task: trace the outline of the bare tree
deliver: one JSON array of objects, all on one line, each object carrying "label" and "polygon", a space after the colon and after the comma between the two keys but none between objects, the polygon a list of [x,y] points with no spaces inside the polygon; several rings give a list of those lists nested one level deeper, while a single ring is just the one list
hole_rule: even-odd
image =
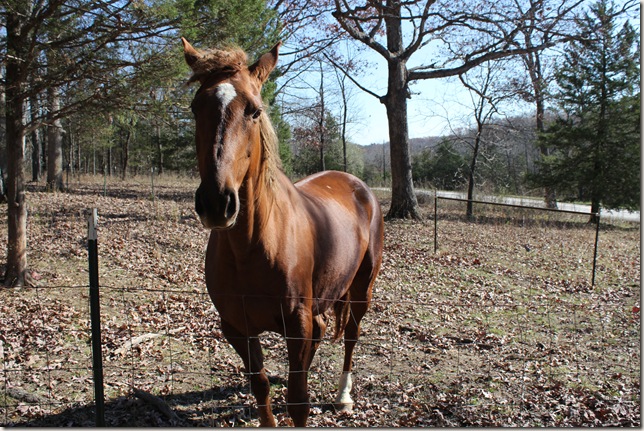
[{"label": "bare tree", "polygon": [[[387,218],[420,218],[412,180],[408,133],[407,99],[411,97],[409,86],[412,81],[458,76],[483,63],[501,58],[540,51],[569,39],[569,35],[562,31],[562,25],[584,1],[582,0],[505,0],[491,1],[385,0],[364,0],[359,3],[345,0],[334,0],[335,8],[333,15],[343,30],[351,37],[376,52],[386,60],[388,73],[387,92],[381,95],[361,85],[358,79],[345,69],[355,84],[386,106],[391,147],[392,201]],[[434,48],[435,60],[410,68],[406,66],[413,55]],[[527,26],[540,34],[540,43],[527,46],[520,35]],[[532,17],[538,17],[536,24]]]},{"label": "bare tree", "polygon": [[468,180],[466,217],[470,220],[473,216],[473,195],[476,179],[475,175],[480,152],[484,143],[485,137],[484,133],[490,125],[495,115],[499,114],[500,104],[516,95],[511,87],[503,85],[504,69],[502,61],[486,63],[458,77],[469,92],[473,116],[475,122],[474,135],[471,139],[467,139],[468,143],[472,150],[468,175]]},{"label": "bare tree", "polygon": [[347,155],[347,134],[348,112],[349,109],[348,104],[348,92],[346,80],[346,75],[336,73],[336,76],[341,96],[342,110],[340,126],[341,128],[341,138],[343,150],[343,168],[344,172],[348,172]]},{"label": "bare tree", "polygon": [[[343,152],[343,169],[346,173],[349,171],[347,151],[349,141],[350,127],[358,121],[358,113],[352,105],[352,100],[355,94],[355,87],[352,86],[347,77],[340,69],[334,67],[339,100],[334,105],[339,106],[340,110],[337,116],[339,120],[341,137]],[[330,64],[334,64],[326,53],[325,57]],[[347,58],[352,59],[353,55],[349,50]]]},{"label": "bare tree", "polygon": [[[526,93],[528,100],[532,100],[535,105],[535,110],[536,128],[538,133],[543,133],[545,130],[544,122],[545,116],[545,101],[548,84],[553,78],[548,75],[546,69],[544,62],[544,54],[540,51],[531,51],[520,56],[528,74],[530,85],[531,93]],[[540,32],[535,31],[538,21],[538,16],[542,14],[544,5],[542,4],[529,11],[528,18],[533,24],[522,29],[521,32],[525,41],[525,46],[531,46],[542,43]],[[556,194],[554,188],[550,187],[544,187],[544,200],[547,207],[552,209],[557,208]],[[546,157],[550,152],[546,145],[541,142],[539,149],[542,157]]]},{"label": "bare tree", "polygon": [[47,149],[48,153],[47,162],[47,189],[51,191],[63,191],[63,133],[62,120],[55,115],[60,109],[60,90],[55,87],[50,87],[47,92],[47,101],[48,111],[52,116],[47,127]]}]

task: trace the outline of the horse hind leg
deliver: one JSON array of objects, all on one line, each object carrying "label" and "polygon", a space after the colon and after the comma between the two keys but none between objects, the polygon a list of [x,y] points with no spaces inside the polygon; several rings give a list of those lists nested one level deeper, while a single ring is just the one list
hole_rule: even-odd
[{"label": "horse hind leg", "polygon": [[352,411],[354,402],[350,395],[352,388],[353,378],[352,380],[353,353],[359,337],[360,331],[360,322],[368,307],[368,303],[364,302],[354,302],[352,297],[349,318],[345,329],[344,340],[345,348],[343,369],[338,386],[338,392],[334,403],[336,408],[341,411]]},{"label": "horse hind leg", "polygon": [[319,314],[319,315],[313,316],[312,323],[312,342],[307,361],[305,365],[306,369],[310,369],[314,356],[322,341],[325,335],[327,327],[327,316]]},{"label": "horse hind leg", "polygon": [[251,390],[256,399],[260,420],[260,427],[275,427],[276,423],[271,410],[270,397],[270,384],[263,365],[263,354],[258,337],[248,337],[242,334],[222,320],[221,327],[226,338],[242,359],[250,380]]},{"label": "horse hind leg", "polygon": [[348,319],[346,321],[344,336],[345,350],[343,368],[338,387],[338,393],[334,403],[337,409],[341,411],[352,411],[354,403],[350,395],[352,384],[353,353],[360,334],[360,323],[369,307],[371,300],[373,284],[379,267],[379,263],[374,263],[368,254],[363,261],[352,283],[349,293],[350,302]]}]

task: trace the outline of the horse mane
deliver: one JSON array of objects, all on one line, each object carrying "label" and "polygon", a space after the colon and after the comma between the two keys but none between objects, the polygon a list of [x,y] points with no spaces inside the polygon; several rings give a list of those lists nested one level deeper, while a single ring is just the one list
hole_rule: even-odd
[{"label": "horse mane", "polygon": [[260,136],[260,143],[262,147],[262,152],[259,176],[261,187],[265,187],[274,192],[277,186],[276,177],[277,173],[282,170],[282,162],[279,153],[279,141],[269,118],[264,110],[259,118]]}]

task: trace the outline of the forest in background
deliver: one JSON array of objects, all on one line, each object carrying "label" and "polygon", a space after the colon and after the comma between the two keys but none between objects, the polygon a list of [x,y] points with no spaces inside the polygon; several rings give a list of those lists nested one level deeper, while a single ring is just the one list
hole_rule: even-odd
[{"label": "forest in background", "polygon": [[[25,138],[25,162],[31,182],[47,177],[48,188],[62,188],[62,172],[70,179],[82,174],[128,177],[169,171],[194,176],[196,172],[193,127],[188,105],[194,90],[186,85],[187,75],[176,34],[185,34],[204,46],[234,42],[248,49],[251,60],[284,33],[285,24],[294,24],[300,19],[261,1],[239,0],[226,6],[211,2],[169,1],[121,4],[118,11],[104,8],[105,16],[97,15],[106,27],[124,13],[132,14],[130,25],[143,25],[136,14],[145,15],[145,37],[124,37],[124,29],[111,48],[84,61],[104,63],[104,69],[88,67],[88,77],[59,76],[55,87],[35,84],[39,76],[31,77],[34,88],[26,102],[25,112],[29,125]],[[479,133],[485,138],[477,156],[476,184],[487,192],[517,194],[538,194],[540,183],[528,178],[538,174],[541,156],[534,114],[511,118],[504,116],[503,106],[520,103],[526,96],[525,82],[518,82],[514,72],[497,73],[488,65],[480,68],[479,76],[486,72],[485,92],[470,86],[492,113],[480,126],[462,126],[446,136],[411,139],[412,171],[415,184],[449,190],[465,190],[473,156],[472,140]],[[388,185],[391,180],[390,145],[361,142],[358,135],[347,141],[344,135],[359,108],[350,104],[351,89],[336,69],[318,60],[318,66],[308,69],[307,78],[313,73],[319,80],[319,87],[304,100],[276,98],[299,84],[290,74],[302,73],[303,67],[291,62],[283,66],[265,91],[265,97],[280,137],[282,157],[286,172],[295,179],[325,169],[348,170],[373,185]],[[42,35],[51,46],[64,37],[75,38],[76,45],[53,53],[45,49],[37,53],[47,73],[43,78],[55,81],[56,75],[49,69],[62,68],[57,74],[70,73],[74,64],[91,50],[104,29],[94,22],[91,26],[97,33],[93,39],[77,33],[88,16],[69,14],[69,19],[55,24],[43,21],[48,26]],[[548,59],[552,83],[565,66],[560,56]],[[590,200],[583,193],[568,186],[558,195],[562,199]],[[557,109],[557,93],[550,93],[550,123],[566,112]],[[506,78],[515,79],[510,89],[498,84]],[[204,26],[216,24],[217,33],[207,32]],[[339,105],[349,111],[343,118]],[[5,151],[0,162],[6,168]],[[504,66],[509,71],[517,63]],[[476,117],[476,103],[471,116]],[[0,108],[4,118],[4,103]],[[4,138],[4,123],[0,132]]]}]

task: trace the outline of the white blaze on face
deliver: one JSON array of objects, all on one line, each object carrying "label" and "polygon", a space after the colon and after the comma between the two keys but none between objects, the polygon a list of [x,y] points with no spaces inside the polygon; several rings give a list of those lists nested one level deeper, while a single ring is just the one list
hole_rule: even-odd
[{"label": "white blaze on face", "polygon": [[226,109],[230,102],[237,96],[235,89],[233,85],[229,83],[223,83],[216,87],[215,93],[221,104],[222,114]]}]

